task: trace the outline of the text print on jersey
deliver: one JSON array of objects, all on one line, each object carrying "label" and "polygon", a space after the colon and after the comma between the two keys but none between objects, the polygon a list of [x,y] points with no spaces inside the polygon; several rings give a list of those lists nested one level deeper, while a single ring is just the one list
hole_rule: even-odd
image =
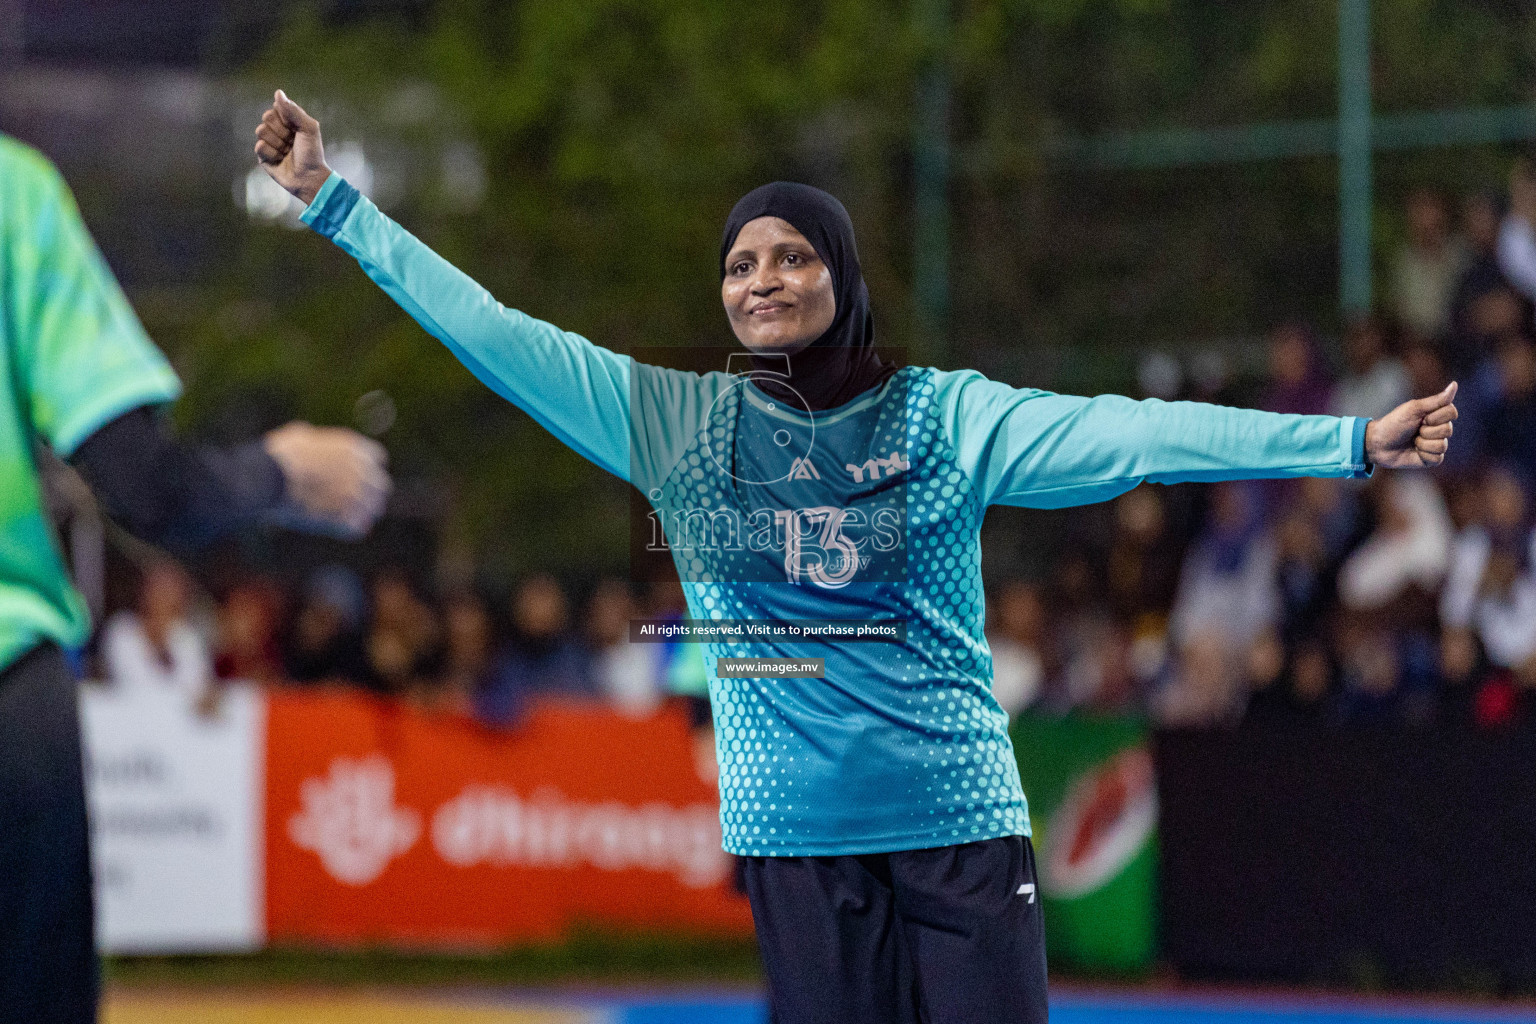
[{"label": "text print on jersey", "polygon": [[913,430],[908,382],[904,377],[836,409],[814,411],[791,395],[765,393],[755,374],[722,379],[706,404],[674,401],[676,378],[639,373],[633,383],[631,474],[647,501],[631,532],[637,562],[660,553],[671,555],[683,584],[793,583],[823,590],[842,590],[850,585],[906,583],[910,532],[931,533],[950,515],[925,499],[925,509],[907,508],[914,466],[928,457],[933,434]]},{"label": "text print on jersey", "polygon": [[910,469],[910,465],[901,453],[896,453],[885,457],[875,456],[858,465],[849,463],[844,468],[852,475],[854,483],[862,483],[865,479],[874,480],[879,479],[882,475],[889,477]]}]

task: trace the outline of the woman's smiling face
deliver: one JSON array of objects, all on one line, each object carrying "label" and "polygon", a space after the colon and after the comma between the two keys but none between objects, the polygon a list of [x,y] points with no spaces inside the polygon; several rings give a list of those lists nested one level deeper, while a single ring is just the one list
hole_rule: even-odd
[{"label": "woman's smiling face", "polygon": [[758,217],[743,226],[732,246],[724,268],[722,299],[736,337],[751,351],[792,354],[807,347],[825,333],[835,318],[836,302],[831,272],[806,238],[781,217]]}]

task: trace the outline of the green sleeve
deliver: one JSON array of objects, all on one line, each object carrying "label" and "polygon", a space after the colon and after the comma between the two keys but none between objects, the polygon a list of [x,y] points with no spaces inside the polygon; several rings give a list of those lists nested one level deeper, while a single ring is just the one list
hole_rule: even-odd
[{"label": "green sleeve", "polygon": [[4,287],[17,386],[33,427],[64,458],[100,427],[132,408],[171,401],[180,393],[180,382],[164,356],[150,341],[86,229],[69,190],[52,165],[36,153],[9,142],[0,153],[0,179],[13,195],[0,198],[5,204]]}]

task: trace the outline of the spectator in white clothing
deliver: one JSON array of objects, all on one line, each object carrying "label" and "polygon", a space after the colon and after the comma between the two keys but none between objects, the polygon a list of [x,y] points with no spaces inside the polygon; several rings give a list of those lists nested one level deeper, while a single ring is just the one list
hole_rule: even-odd
[{"label": "spectator in white clothing", "polygon": [[1536,172],[1529,160],[1521,159],[1514,162],[1510,177],[1509,211],[1502,224],[1498,242],[1498,261],[1505,278],[1528,299],[1536,301]]},{"label": "spectator in white clothing", "polygon": [[1254,664],[1274,649],[1282,609],[1276,575],[1277,549],[1262,521],[1257,488],[1250,484],[1224,483],[1212,487],[1209,525],[1185,558],[1169,624],[1176,655],[1175,678],[1154,697],[1154,713],[1162,724],[1178,726],[1212,725],[1236,720],[1245,704]]},{"label": "spectator in white clothing", "polygon": [[191,702],[201,701],[213,680],[212,658],[205,638],[189,623],[190,583],[184,571],[169,561],[154,561],[144,569],[136,608],[115,613],[102,628],[101,651],[105,672],[112,687],[127,692],[157,691],[183,694]]},{"label": "spectator in white clothing", "polygon": [[1407,202],[1407,242],[1398,251],[1393,267],[1393,313],[1407,329],[1427,338],[1440,337],[1447,332],[1452,300],[1469,261],[1465,247],[1451,232],[1450,214],[1445,199],[1437,190],[1421,186],[1411,193]]},{"label": "spectator in white clothing", "polygon": [[1380,318],[1368,316],[1352,320],[1344,335],[1344,354],[1349,373],[1334,387],[1330,411],[1334,415],[1372,418],[1382,416],[1410,397],[1410,383],[1408,371],[1396,354],[1393,333]]},{"label": "spectator in white clothing", "polygon": [[628,585],[621,580],[608,579],[601,582],[594,591],[587,605],[587,633],[593,649],[592,671],[598,688],[611,708],[628,717],[641,718],[654,713],[660,706],[666,695],[660,675],[659,656],[663,650],[662,645],[629,642],[630,619],[635,616],[635,602]]},{"label": "spectator in white clothing", "polygon": [[1042,653],[1046,621],[1045,608],[1037,588],[1023,581],[1011,581],[1000,590],[988,607],[988,640],[993,659],[993,695],[1011,720],[1036,701],[1041,692],[1045,671]]},{"label": "spectator in white clothing", "polygon": [[1341,612],[1333,628],[1342,684],[1337,707],[1340,717],[1360,722],[1401,718],[1422,724],[1433,716],[1436,704],[1434,596],[1446,571],[1454,528],[1447,506],[1434,480],[1393,474],[1377,477],[1368,493],[1376,508],[1376,527],[1341,565],[1337,583]]},{"label": "spectator in white clothing", "polygon": [[1516,474],[1500,466],[1487,472],[1482,489],[1481,520],[1468,526],[1456,539],[1450,571],[1439,605],[1443,627],[1442,658],[1447,676],[1458,680],[1469,676],[1477,663],[1477,640],[1492,665],[1511,669],[1527,680],[1536,679],[1536,571],[1532,570],[1535,539],[1530,523],[1528,499]]},{"label": "spectator in white clothing", "polygon": [[1437,486],[1430,477],[1392,474],[1375,483],[1380,495],[1377,528],[1347,558],[1339,571],[1338,592],[1344,607],[1360,612],[1382,609],[1416,585],[1427,594],[1436,591],[1445,575],[1450,555],[1453,529],[1449,511]]}]

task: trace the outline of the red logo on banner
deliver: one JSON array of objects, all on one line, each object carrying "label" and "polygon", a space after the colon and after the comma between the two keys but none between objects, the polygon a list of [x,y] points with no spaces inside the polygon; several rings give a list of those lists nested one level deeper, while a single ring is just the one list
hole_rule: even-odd
[{"label": "red logo on banner", "polygon": [[685,718],[669,713],[639,722],[596,709],[542,707],[515,733],[495,733],[461,719],[436,717],[353,694],[284,694],[271,697],[267,741],[267,897],[269,938],[495,944],[557,938],[578,922],[601,927],[652,927],[746,935],[752,927],[746,901],[729,889],[730,859],[720,849],[717,794],[697,775]]}]

